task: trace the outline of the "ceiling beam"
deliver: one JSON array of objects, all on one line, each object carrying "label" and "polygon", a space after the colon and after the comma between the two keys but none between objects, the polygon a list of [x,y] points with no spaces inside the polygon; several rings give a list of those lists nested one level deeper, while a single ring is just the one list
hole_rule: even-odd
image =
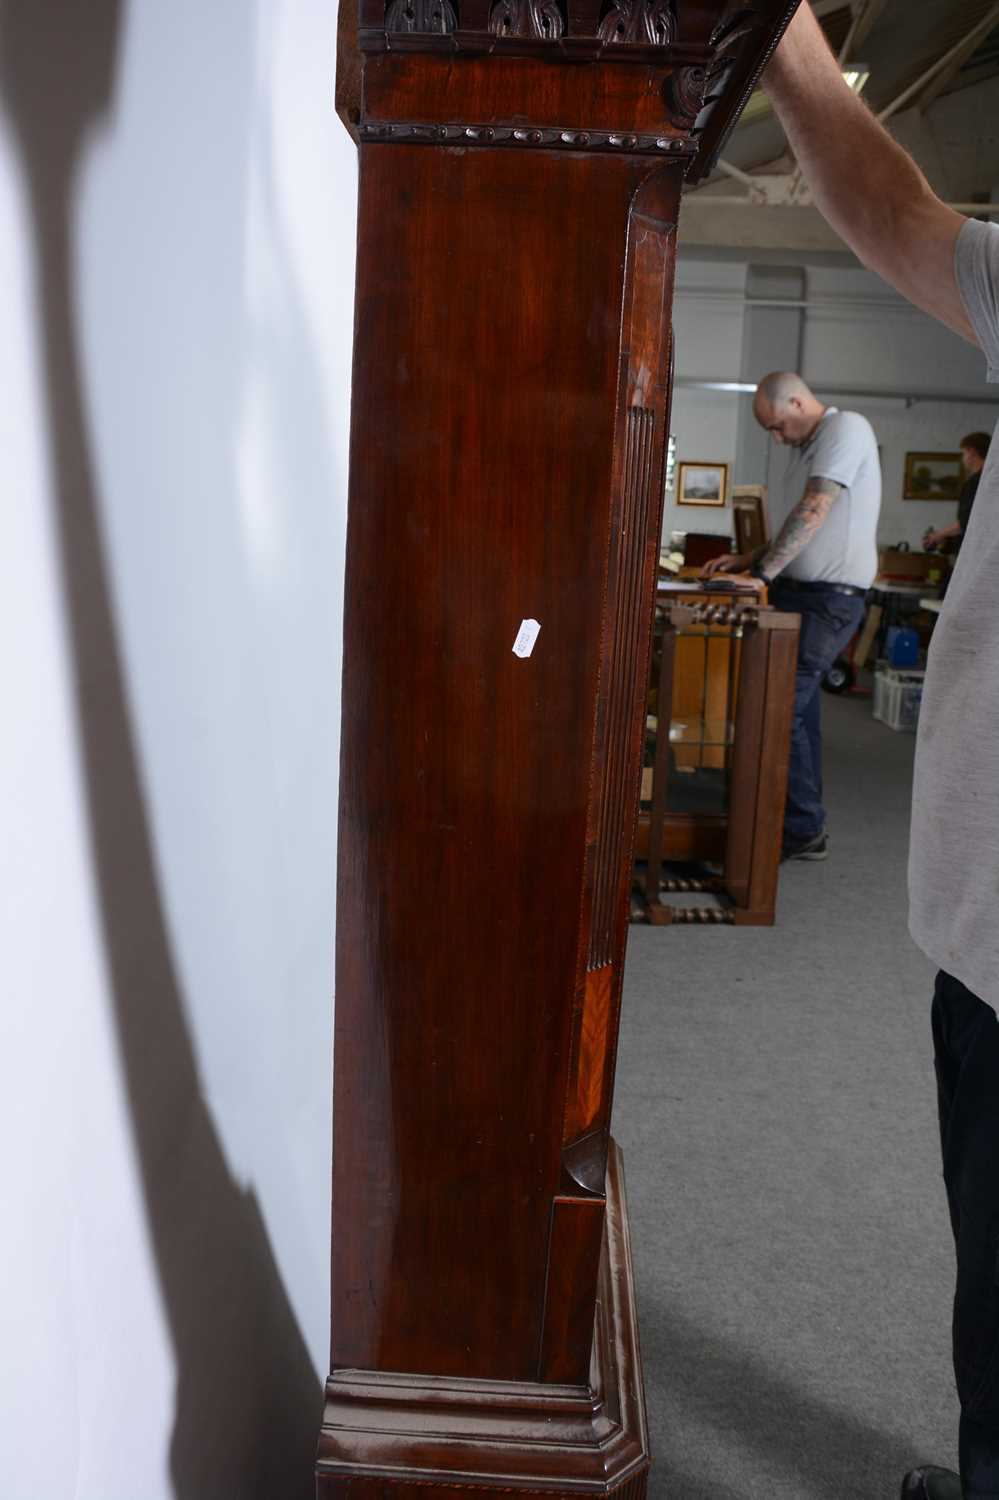
[{"label": "ceiling beam", "polygon": [[842,68],[852,56],[855,46],[855,41],[859,26],[862,13],[858,10],[854,12],[853,19],[838,56],[838,62]]},{"label": "ceiling beam", "polygon": [[938,94],[937,81],[942,74],[949,74],[952,78],[986,35],[999,24],[999,2],[992,5],[978,23],[953,47],[939,58],[880,112],[878,117],[883,123],[904,107],[913,104],[918,95],[919,107],[923,108]]},{"label": "ceiling beam", "polygon": [[[813,381],[812,388],[818,394],[835,398],[849,397],[854,399],[900,401],[909,406],[922,402],[991,405],[999,404],[999,396],[989,393],[988,388],[961,390],[946,388],[892,387],[827,385]],[[709,380],[701,378],[677,376],[674,381],[675,388],[731,395],[749,395],[758,388],[751,382],[735,382],[723,379]],[[785,303],[781,301],[780,306],[795,306],[795,302]]]},{"label": "ceiling beam", "polygon": [[[840,65],[845,64],[856,57],[885,10],[890,0],[850,0],[853,18],[839,56]],[[841,2],[838,6],[830,5],[825,13],[830,13],[834,8],[842,8]],[[819,14],[817,6],[815,14]]]},{"label": "ceiling beam", "polygon": [[999,24],[999,5],[993,5],[981,22],[959,43],[946,67],[942,68],[916,100],[916,107],[923,113],[944,92],[957,77],[961,69],[990,31]]},{"label": "ceiling beam", "polygon": [[856,25],[856,29],[853,39],[853,50],[861,49],[886,8],[889,0],[867,0],[867,4],[862,6]]}]

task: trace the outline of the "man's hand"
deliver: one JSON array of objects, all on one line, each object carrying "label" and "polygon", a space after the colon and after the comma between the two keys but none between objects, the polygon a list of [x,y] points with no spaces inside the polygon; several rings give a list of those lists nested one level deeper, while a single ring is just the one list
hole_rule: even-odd
[{"label": "man's hand", "polygon": [[935,530],[930,530],[924,535],[923,543],[925,550],[932,550],[947,540],[961,536],[962,530],[959,523],[954,523],[946,527]]},{"label": "man's hand", "polygon": [[742,590],[752,589],[758,598],[762,598],[768,587],[763,580],[748,572],[738,572],[733,574],[726,574],[726,580],[737,586]]},{"label": "man's hand", "polygon": [[709,579],[720,573],[745,573],[752,564],[754,553],[745,554],[726,554],[711,560],[702,567],[699,576],[704,579]]}]

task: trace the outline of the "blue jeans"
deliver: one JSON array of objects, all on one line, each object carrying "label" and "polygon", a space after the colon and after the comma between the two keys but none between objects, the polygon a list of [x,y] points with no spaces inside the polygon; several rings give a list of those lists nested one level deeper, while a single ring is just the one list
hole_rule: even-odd
[{"label": "blue jeans", "polygon": [[823,677],[856,633],[865,612],[864,596],[839,594],[831,585],[814,584],[804,588],[795,585],[794,580],[777,579],[770,590],[770,600],[777,610],[801,614],[801,625],[790,748],[789,778],[784,823],[784,843],[804,843],[817,837],[824,831],[826,818],[823,803],[820,688]]},{"label": "blue jeans", "polygon": [[965,1500],[999,1496],[999,1171],[999,1023],[993,1008],[944,971],[937,975],[932,1018],[944,1178],[956,1248],[957,1276],[953,1318],[954,1368],[961,1407],[960,1464]]}]

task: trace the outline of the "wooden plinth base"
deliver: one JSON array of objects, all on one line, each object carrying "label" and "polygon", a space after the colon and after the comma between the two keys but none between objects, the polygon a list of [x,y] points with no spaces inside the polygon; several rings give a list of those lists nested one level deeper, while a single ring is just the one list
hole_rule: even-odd
[{"label": "wooden plinth base", "polygon": [[337,1370],[329,1377],[317,1461],[317,1500],[428,1500],[497,1491],[570,1497],[615,1495],[620,1500],[644,1500],[650,1460],[634,1304],[632,1272],[620,1153],[612,1142],[608,1168],[606,1226],[598,1294],[589,1386],[449,1379],[366,1370]]}]

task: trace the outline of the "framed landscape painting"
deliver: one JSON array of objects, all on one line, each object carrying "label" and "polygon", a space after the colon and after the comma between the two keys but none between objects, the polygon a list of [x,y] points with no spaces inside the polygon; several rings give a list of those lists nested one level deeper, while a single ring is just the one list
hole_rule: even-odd
[{"label": "framed landscape painting", "polygon": [[939,501],[958,500],[965,477],[960,453],[929,453],[911,452],[906,454],[903,496],[904,500],[918,500]]},{"label": "framed landscape painting", "polygon": [[695,462],[681,462],[678,467],[676,498],[678,504],[687,505],[725,507],[727,500],[729,465],[725,463]]}]

